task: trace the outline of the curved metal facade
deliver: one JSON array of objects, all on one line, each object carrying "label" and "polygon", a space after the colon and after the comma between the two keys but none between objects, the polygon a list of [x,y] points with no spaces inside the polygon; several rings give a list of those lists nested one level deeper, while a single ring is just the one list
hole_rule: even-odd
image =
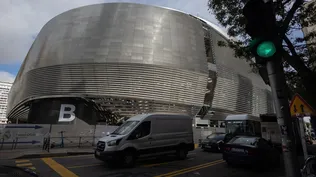
[{"label": "curved metal facade", "polygon": [[[254,114],[270,112],[270,93],[258,75],[244,72],[249,69],[247,62],[234,58],[231,49],[217,47],[217,40],[227,40],[208,24],[187,14],[162,8],[138,4],[120,3],[107,3],[87,6],[71,10],[59,15],[48,22],[38,35],[24,61],[14,83],[10,93],[8,107],[8,117],[15,118],[25,118],[28,107],[27,102],[41,98],[70,97],[80,97],[97,101],[100,107],[113,110],[127,116],[144,112],[166,111],[171,112],[184,112],[190,115],[195,115],[203,105],[208,104],[215,109]],[[131,99],[136,104],[130,104]],[[205,94],[208,89],[209,93]]]}]

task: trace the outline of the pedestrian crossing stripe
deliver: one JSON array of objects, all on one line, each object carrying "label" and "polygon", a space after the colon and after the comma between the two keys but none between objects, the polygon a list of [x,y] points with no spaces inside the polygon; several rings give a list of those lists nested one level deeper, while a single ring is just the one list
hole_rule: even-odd
[{"label": "pedestrian crossing stripe", "polygon": [[22,163],[20,164],[16,164],[17,167],[23,167],[32,166],[34,164],[30,163]]},{"label": "pedestrian crossing stripe", "polygon": [[14,162],[19,163],[30,162],[30,160],[17,160]]},{"label": "pedestrian crossing stripe", "polygon": [[34,171],[37,169],[33,166],[33,165],[30,160],[23,159],[21,160],[16,160],[15,162],[17,167],[21,167],[30,169]]}]

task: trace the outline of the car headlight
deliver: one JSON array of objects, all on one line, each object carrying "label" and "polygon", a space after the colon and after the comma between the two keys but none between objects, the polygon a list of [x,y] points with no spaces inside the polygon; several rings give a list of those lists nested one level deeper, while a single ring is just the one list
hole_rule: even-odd
[{"label": "car headlight", "polygon": [[122,139],[117,139],[119,140],[114,140],[107,142],[107,145],[110,146],[114,146],[118,145],[121,140]]}]

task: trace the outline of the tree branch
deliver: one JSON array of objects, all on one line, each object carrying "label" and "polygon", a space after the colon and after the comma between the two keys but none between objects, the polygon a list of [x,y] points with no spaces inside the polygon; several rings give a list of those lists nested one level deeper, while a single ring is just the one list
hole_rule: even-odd
[{"label": "tree branch", "polygon": [[285,34],[290,23],[293,18],[296,11],[303,3],[303,0],[296,0],[292,7],[289,11],[284,21],[283,20],[283,24],[280,33],[281,31],[281,35],[284,35]]},{"label": "tree branch", "polygon": [[283,56],[285,61],[286,61],[297,71],[301,78],[306,78],[312,75],[312,72],[299,57],[291,56],[287,53],[289,52],[283,51]]},{"label": "tree branch", "polygon": [[298,55],[292,43],[286,35],[283,37],[283,38],[289,49],[292,54],[293,55],[291,56],[298,57]]},{"label": "tree branch", "polygon": [[282,3],[281,2],[282,6],[284,6],[292,0],[286,0],[286,1]]}]

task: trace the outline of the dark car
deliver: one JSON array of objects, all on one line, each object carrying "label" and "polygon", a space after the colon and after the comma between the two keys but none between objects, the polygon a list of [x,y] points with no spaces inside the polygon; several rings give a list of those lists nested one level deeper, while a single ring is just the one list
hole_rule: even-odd
[{"label": "dark car", "polygon": [[260,167],[265,167],[271,165],[276,167],[280,165],[280,154],[277,149],[274,148],[271,143],[264,139],[260,137],[239,136],[235,136],[237,137],[232,138],[229,142],[223,145],[223,159],[230,165],[239,164],[255,166]]},{"label": "dark car", "polygon": [[206,139],[202,140],[201,144],[200,145],[201,149],[206,150],[217,151],[221,151],[222,144],[224,143],[225,133],[214,133],[206,137]]}]

